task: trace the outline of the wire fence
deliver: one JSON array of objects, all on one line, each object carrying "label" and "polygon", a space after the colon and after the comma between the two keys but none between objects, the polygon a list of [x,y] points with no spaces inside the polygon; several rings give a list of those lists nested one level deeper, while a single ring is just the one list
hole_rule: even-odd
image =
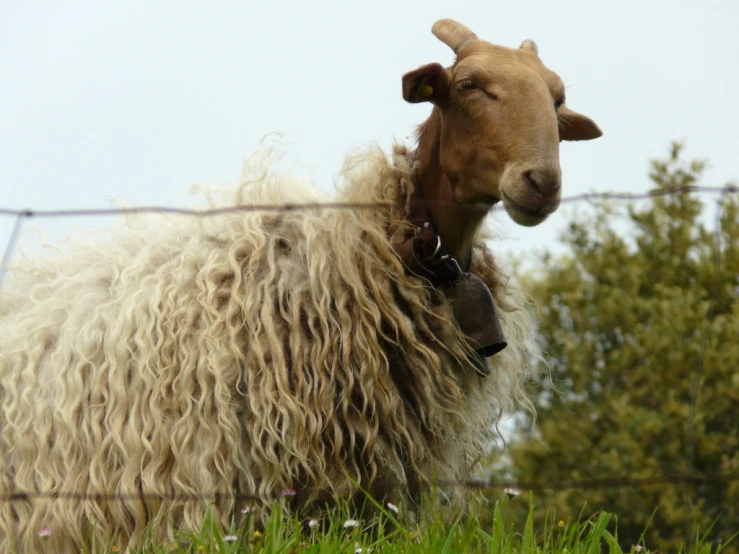
[{"label": "wire fence", "polygon": [[[15,217],[15,222],[0,265],[0,295],[2,291],[3,280],[20,237],[24,221],[34,218],[104,216],[158,213],[199,217],[209,217],[224,214],[244,212],[292,212],[312,210],[341,209],[360,210],[387,209],[392,204],[384,202],[371,203],[319,203],[268,205],[244,205],[202,210],[158,206],[98,209],[46,210],[20,210],[0,208],[0,216]],[[464,488],[482,490],[499,489],[511,494],[528,491],[624,488],[634,488],[683,484],[727,483],[739,480],[739,473],[707,475],[687,474],[664,475],[641,478],[624,477],[546,482],[528,482],[496,480],[438,481],[423,487]],[[172,494],[135,492],[127,493],[90,493],[18,491],[0,496],[0,502],[29,501],[35,499],[67,499],[97,501],[126,500],[181,500],[234,499],[238,501],[258,500],[256,496],[235,491],[216,491],[197,494]],[[650,190],[643,193],[590,193],[562,198],[561,204],[600,200],[635,201],[658,197],[688,193],[719,194],[714,220],[716,253],[714,258],[715,274],[718,280],[722,256],[720,219],[725,200],[729,195],[739,193],[739,186],[731,184],[724,186],[685,186]],[[702,356],[696,368],[691,402],[690,425],[693,430],[698,386],[703,370]],[[714,298],[707,314],[703,354],[707,350],[715,304]],[[695,434],[691,431],[688,466],[692,472]],[[299,491],[290,490],[290,494],[320,492],[342,493],[339,491],[322,491],[306,488]],[[426,201],[430,205],[450,206],[446,203]],[[498,204],[493,210],[502,210]]]},{"label": "wire fence", "polygon": [[[438,481],[415,488],[424,490],[437,487],[442,489],[461,488],[481,490],[500,490],[511,495],[517,495],[522,492],[535,491],[639,488],[672,484],[728,483],[739,480],[739,473],[710,475],[667,475],[644,478],[633,478],[627,477],[619,478],[574,480],[551,482],[532,482],[493,480]],[[188,501],[212,499],[216,501],[232,498],[238,501],[259,500],[261,498],[252,494],[230,491],[215,491],[195,494],[173,493],[146,493],[142,492],[122,493],[83,493],[61,492],[18,492],[0,495],[0,502],[15,501],[27,501],[35,499],[59,499],[101,501],[124,500],[171,500]],[[298,492],[308,494],[330,493],[339,495],[356,491],[329,490],[312,488],[302,488],[297,490],[289,489],[281,492],[278,496],[292,496]],[[414,490],[414,487],[405,487],[404,490]]]},{"label": "wire fence", "polygon": [[[340,202],[328,203],[242,205],[204,210],[157,206],[93,209],[44,210],[0,208],[0,216],[17,218],[4,252],[0,268],[0,294],[2,291],[3,281],[11,259],[20,237],[25,220],[36,218],[57,218],[124,215],[161,214],[183,215],[197,217],[206,217],[243,212],[291,212],[332,209],[371,210],[390,208],[391,204],[387,202],[364,203]],[[643,193],[618,193],[614,192],[596,193],[587,193],[563,198],[559,204],[568,204],[585,201],[604,200],[635,201],[664,196],[684,193],[721,194],[722,201],[727,195],[739,192],[739,186],[729,184],[722,187],[714,186],[692,186],[669,187],[650,190]],[[427,204],[461,210],[466,208],[460,205],[426,200]],[[499,204],[494,206],[492,211],[500,211],[504,208]],[[478,208],[469,207],[470,211]],[[721,214],[718,208],[717,217]]]}]

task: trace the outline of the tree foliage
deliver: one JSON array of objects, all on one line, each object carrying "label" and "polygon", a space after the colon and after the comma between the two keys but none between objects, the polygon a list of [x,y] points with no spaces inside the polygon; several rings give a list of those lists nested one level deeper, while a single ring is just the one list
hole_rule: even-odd
[{"label": "tree foliage", "polygon": [[[513,472],[522,481],[555,481],[596,478],[739,474],[739,203],[734,195],[723,195],[718,234],[713,209],[704,209],[703,198],[692,191],[653,198],[627,207],[609,202],[596,203],[590,216],[574,218],[562,237],[568,253],[561,256],[546,255],[542,266],[528,276],[528,287],[538,304],[542,340],[550,360],[551,374],[532,379],[539,415],[532,438],[530,421],[521,420],[518,436],[510,448]],[[602,509],[617,514],[619,540],[625,545],[637,544],[655,509],[654,517],[643,538],[648,548],[668,552],[690,542],[694,519],[705,530],[718,517],[709,540],[725,541],[739,529],[739,481],[632,488],[536,492],[535,503],[555,508],[559,519],[578,515],[585,501],[592,510]],[[673,145],[668,159],[652,161],[649,177],[659,190],[699,184],[705,165],[703,161],[684,162],[679,144]],[[723,552],[739,552],[735,542]]]}]

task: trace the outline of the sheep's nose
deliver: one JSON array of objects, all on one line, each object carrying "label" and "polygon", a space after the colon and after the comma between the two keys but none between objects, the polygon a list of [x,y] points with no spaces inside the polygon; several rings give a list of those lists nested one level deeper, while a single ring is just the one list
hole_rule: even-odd
[{"label": "sheep's nose", "polygon": [[561,171],[557,168],[553,169],[530,169],[524,172],[524,180],[531,192],[539,198],[546,199],[556,195],[561,188]]}]

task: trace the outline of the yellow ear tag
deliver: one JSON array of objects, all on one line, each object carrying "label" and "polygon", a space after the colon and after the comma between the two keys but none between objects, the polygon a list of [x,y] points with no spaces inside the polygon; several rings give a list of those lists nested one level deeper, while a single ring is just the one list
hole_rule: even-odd
[{"label": "yellow ear tag", "polygon": [[421,95],[425,97],[430,97],[433,93],[433,89],[431,86],[427,85],[423,85],[421,88]]}]

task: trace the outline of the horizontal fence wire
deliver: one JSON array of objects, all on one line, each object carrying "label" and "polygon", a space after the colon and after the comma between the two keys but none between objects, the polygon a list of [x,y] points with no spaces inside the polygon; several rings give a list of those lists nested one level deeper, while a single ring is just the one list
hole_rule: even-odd
[{"label": "horizontal fence wire", "polygon": [[[243,212],[290,212],[333,209],[369,210],[390,208],[394,204],[387,202],[369,203],[324,203],[243,205],[201,210],[159,206],[98,209],[42,210],[0,208],[0,216],[16,217],[16,221],[4,254],[0,268],[0,293],[4,275],[7,270],[25,219],[40,218],[127,215],[153,213],[205,217]],[[626,477],[545,482],[528,482],[493,480],[439,481],[422,487],[461,488],[481,490],[501,490],[512,496],[527,491],[626,488],[687,484],[726,483],[739,480],[739,473],[711,475],[667,475],[639,478]],[[130,493],[94,493],[18,491],[0,496],[0,502],[31,501],[35,499],[105,501],[122,500],[169,500],[192,501],[212,499],[216,501],[230,499],[241,501],[260,500],[256,496],[235,491],[195,494],[134,492]],[[567,204],[585,201],[610,200],[633,201],[686,193],[721,194],[716,213],[716,264],[720,264],[720,214],[726,195],[739,193],[739,186],[730,184],[725,186],[690,186],[670,187],[650,190],[643,193],[588,193],[563,198],[559,204]],[[341,494],[338,490],[327,491],[310,488],[296,490],[290,489],[282,492],[282,496],[325,492]],[[451,207],[450,203],[427,201],[427,204]],[[454,209],[466,209],[456,203]],[[502,210],[502,206],[496,205],[493,210]]]},{"label": "horizontal fence wire", "polygon": [[[579,490],[614,488],[639,488],[653,486],[685,484],[726,483],[739,480],[739,473],[701,476],[695,475],[670,475],[642,478],[623,478],[593,479],[545,482],[502,481],[498,480],[436,481],[415,489],[430,489],[436,487],[444,489],[459,488],[482,490],[500,490],[510,495],[517,495],[522,492],[552,490]],[[10,494],[0,495],[0,501],[27,501],[35,499],[60,499],[102,501],[123,500],[155,500],[159,499],[189,501],[212,499],[216,500],[233,498],[239,501],[260,500],[256,495],[237,492],[216,491],[198,494],[176,493],[83,493],[61,492],[23,492],[19,491]],[[297,494],[327,493],[338,494],[356,492],[356,488],[352,491],[331,490],[312,488],[301,488],[297,489],[286,489],[276,496],[293,496]],[[415,487],[405,487],[404,490],[413,490]]]},{"label": "horizontal fence wire", "polygon": [[120,208],[80,209],[58,210],[19,210],[0,208],[0,215],[30,218],[41,217],[46,218],[120,215],[143,214],[149,213],[170,214],[202,217],[242,212],[250,212],[275,211],[280,212],[303,211],[330,209],[345,209],[358,210],[387,209],[393,205],[389,202],[361,203],[326,202],[328,203],[281,204],[241,205],[199,210],[161,206],[128,207]]},{"label": "horizontal fence wire", "polygon": [[[324,203],[241,205],[209,209],[190,209],[159,206],[89,209],[44,210],[0,208],[0,216],[8,216],[26,218],[44,218],[100,216],[142,214],[151,213],[184,215],[202,217],[241,212],[268,211],[286,212],[334,209],[368,210],[377,209],[386,209],[394,205],[389,202],[359,203],[352,202],[328,202]],[[655,189],[642,193],[618,193],[614,192],[596,193],[588,193],[561,198],[560,205],[583,201],[604,200],[621,200],[634,201],[689,192],[721,194],[730,194],[739,192],[739,186],[733,185],[720,186],[686,186]],[[467,209],[479,211],[478,207],[468,207],[458,204],[426,200],[426,204],[463,210]],[[503,206],[495,205],[493,210],[501,210]]]}]

